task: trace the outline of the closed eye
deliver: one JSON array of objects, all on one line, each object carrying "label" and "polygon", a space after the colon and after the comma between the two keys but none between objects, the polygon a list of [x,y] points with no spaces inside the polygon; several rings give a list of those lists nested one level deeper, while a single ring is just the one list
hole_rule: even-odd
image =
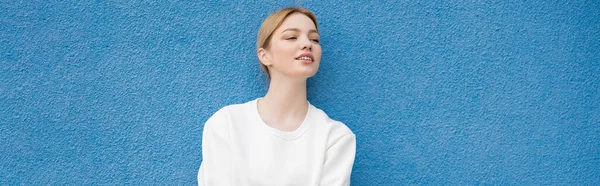
[{"label": "closed eye", "polygon": [[317,39],[313,39],[312,41],[316,43],[317,43],[321,42]]},{"label": "closed eye", "polygon": [[294,37],[290,37],[286,38],[286,40],[296,40],[298,38]]}]

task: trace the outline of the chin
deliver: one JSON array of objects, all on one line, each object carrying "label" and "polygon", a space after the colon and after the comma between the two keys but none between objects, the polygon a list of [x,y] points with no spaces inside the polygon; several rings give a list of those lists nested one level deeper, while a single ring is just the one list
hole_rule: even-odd
[{"label": "chin", "polygon": [[297,73],[297,77],[309,78],[315,76],[318,71],[318,69],[305,69],[304,71],[300,72]]},{"label": "chin", "polygon": [[316,73],[316,71],[304,71],[302,72],[297,72],[289,74],[288,75],[289,77],[293,77],[295,79],[307,79],[314,76]]},{"label": "chin", "polygon": [[314,76],[318,72],[319,66],[315,64],[308,66],[297,66],[281,71],[282,75],[296,79],[306,79]]}]

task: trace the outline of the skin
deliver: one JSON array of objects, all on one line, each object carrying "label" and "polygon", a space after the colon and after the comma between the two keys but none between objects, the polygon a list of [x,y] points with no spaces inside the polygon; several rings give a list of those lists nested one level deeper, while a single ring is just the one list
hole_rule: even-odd
[{"label": "skin", "polygon": [[[269,89],[267,93],[263,98],[258,100],[258,110],[261,117],[265,123],[271,127],[281,131],[290,132],[296,130],[302,123],[307,114],[308,106],[306,88],[306,83],[308,78],[314,76],[318,70],[322,51],[319,42],[320,37],[312,20],[306,16],[300,13],[295,13],[288,17],[273,34],[268,49],[263,48],[257,49],[257,54],[262,64],[266,65],[269,70],[271,78]],[[313,58],[312,62],[297,60],[297,57],[303,54],[311,54]]]}]

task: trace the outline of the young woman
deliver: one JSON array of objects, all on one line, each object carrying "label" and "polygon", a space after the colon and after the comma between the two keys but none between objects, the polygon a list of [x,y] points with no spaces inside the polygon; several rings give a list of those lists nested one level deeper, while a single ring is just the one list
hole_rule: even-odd
[{"label": "young woman", "polygon": [[355,136],[351,130],[342,123],[331,119],[321,110],[307,102],[307,78],[312,77],[318,71],[322,50],[320,44],[320,37],[316,18],[312,12],[302,8],[284,8],[266,18],[259,29],[257,41],[257,54],[262,68],[270,79],[269,89],[265,96],[242,104],[230,105],[221,109],[209,118],[204,127],[202,142],[202,153],[203,159],[198,174],[199,185],[213,186],[218,185],[321,185],[326,186],[349,185],[351,172],[355,155]]}]

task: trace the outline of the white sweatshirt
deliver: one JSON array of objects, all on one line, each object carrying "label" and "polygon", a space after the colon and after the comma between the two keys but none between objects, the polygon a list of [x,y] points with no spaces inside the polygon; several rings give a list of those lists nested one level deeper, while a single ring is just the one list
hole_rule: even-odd
[{"label": "white sweatshirt", "polygon": [[284,132],[273,128],[264,123],[257,110],[257,99],[246,103],[226,106],[218,111],[205,122],[202,140],[202,153],[203,159],[198,174],[198,185],[213,186],[229,185],[234,186],[254,185],[259,186],[267,185],[286,186],[290,185],[307,186],[346,186],[350,184],[350,175],[354,161],[356,144],[355,136],[347,126],[340,122],[331,119],[322,111],[309,103],[307,116],[299,128],[291,132]]}]

